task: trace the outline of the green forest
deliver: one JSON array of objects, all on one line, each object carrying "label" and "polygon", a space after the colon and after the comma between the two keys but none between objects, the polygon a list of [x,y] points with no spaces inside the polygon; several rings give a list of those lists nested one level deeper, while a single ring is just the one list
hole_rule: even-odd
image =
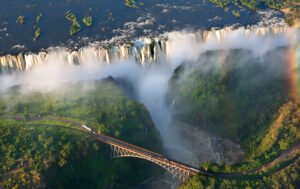
[{"label": "green forest", "polygon": [[86,124],[97,131],[158,152],[161,151],[160,139],[148,112],[144,106],[126,97],[113,80],[94,81],[63,85],[58,92],[51,91],[42,93],[34,91],[28,91],[18,86],[12,88],[7,92],[1,94],[0,105],[0,155],[0,188],[6,189],[30,188],[130,188],[160,170],[147,162],[135,159],[111,159],[109,146],[101,143],[88,134],[80,130],[79,126],[73,123]]},{"label": "green forest", "polygon": [[177,99],[173,109],[179,110],[176,116],[183,121],[206,129],[214,133],[238,142],[247,153],[247,157],[242,162],[235,164],[225,164],[219,165],[208,162],[201,165],[202,169],[215,173],[215,177],[208,177],[201,175],[197,175],[181,186],[182,189],[219,188],[296,188],[300,183],[300,158],[300,102],[292,98],[288,88],[289,76],[286,75],[287,69],[276,53],[281,54],[284,49],[278,49],[265,55],[272,64],[267,64],[264,58],[248,58],[246,54],[252,54],[246,50],[233,50],[221,59],[224,63],[220,63],[220,55],[224,56],[222,51],[207,52],[202,57],[198,65],[185,65],[177,68],[171,82],[170,96]]}]

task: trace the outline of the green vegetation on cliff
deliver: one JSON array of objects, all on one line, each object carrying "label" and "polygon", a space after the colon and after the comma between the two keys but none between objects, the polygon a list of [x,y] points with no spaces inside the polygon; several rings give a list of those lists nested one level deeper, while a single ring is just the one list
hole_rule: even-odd
[{"label": "green vegetation on cliff", "polygon": [[176,116],[183,121],[206,128],[210,131],[239,142],[247,153],[247,158],[242,162],[231,165],[227,164],[217,165],[210,163],[203,164],[202,168],[215,173],[215,177],[206,177],[202,175],[195,176],[181,187],[185,189],[190,188],[293,188],[299,187],[300,158],[300,103],[290,97],[289,86],[289,78],[286,65],[283,59],[276,54],[282,54],[286,50],[279,48],[260,57],[246,56],[252,52],[244,50],[217,51],[207,52],[201,56],[198,64],[186,65],[178,68],[172,80],[170,95],[176,101],[173,107],[177,112]]},{"label": "green vegetation on cliff", "polygon": [[182,189],[203,188],[245,188],[249,189],[254,188],[262,189],[267,188],[287,188],[291,189],[299,187],[300,181],[300,112],[300,103],[291,101],[281,107],[271,126],[266,133],[263,138],[258,138],[250,144],[253,152],[244,162],[232,165],[225,164],[220,166],[209,163],[203,164],[202,168],[213,172],[232,173],[235,175],[228,178],[221,178],[217,173],[215,178],[210,178],[198,175],[193,178],[181,187]]},{"label": "green vegetation on cliff", "polygon": [[[284,64],[280,63],[280,58],[274,53],[266,54],[269,60],[274,61],[271,65],[256,58],[251,58],[247,56],[250,52],[246,50],[231,50],[224,55],[222,51],[207,52],[203,55],[198,65],[193,65],[191,69],[182,67],[177,70],[177,76],[175,75],[172,82],[170,95],[177,100],[173,108],[178,110],[176,115],[180,119],[193,125],[201,125],[211,131],[240,142],[245,146],[256,137],[259,132],[267,128],[272,121],[274,115],[278,110],[280,106],[287,102],[288,96],[288,91],[287,80],[285,76],[286,69]],[[272,70],[276,70],[276,75],[274,75]],[[279,48],[276,52],[281,53]]]},{"label": "green vegetation on cliff", "polygon": [[79,126],[73,123],[81,123],[103,133],[152,150],[159,151],[160,147],[158,134],[146,109],[140,104],[125,97],[120,89],[112,81],[74,83],[66,85],[56,92],[41,92],[33,91],[29,92],[18,87],[13,88],[8,92],[1,94],[0,103],[0,155],[0,181],[0,188],[115,188],[130,188],[153,173],[156,169],[146,161],[134,159],[110,159],[110,150],[108,146],[97,141],[85,133],[78,131]]}]

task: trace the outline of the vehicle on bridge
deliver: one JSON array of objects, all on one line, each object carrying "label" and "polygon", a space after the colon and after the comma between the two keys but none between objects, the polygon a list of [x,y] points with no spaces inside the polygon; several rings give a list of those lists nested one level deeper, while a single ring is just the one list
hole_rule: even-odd
[{"label": "vehicle on bridge", "polygon": [[93,130],[85,125],[82,125],[80,126],[87,130],[91,132]]}]

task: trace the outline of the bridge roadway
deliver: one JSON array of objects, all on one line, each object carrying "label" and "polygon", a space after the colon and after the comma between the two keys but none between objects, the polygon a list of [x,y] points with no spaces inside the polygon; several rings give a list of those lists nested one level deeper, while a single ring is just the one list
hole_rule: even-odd
[{"label": "bridge roadway", "polygon": [[190,174],[195,175],[198,173],[201,173],[208,176],[213,176],[213,174],[204,170],[200,170],[198,169],[182,163],[180,163],[174,160],[169,159],[160,154],[154,152],[128,143],[106,135],[97,133],[95,131],[91,131],[91,132],[95,137],[97,139],[104,143],[122,148],[137,154],[151,158],[166,164],[168,164],[190,172]]}]

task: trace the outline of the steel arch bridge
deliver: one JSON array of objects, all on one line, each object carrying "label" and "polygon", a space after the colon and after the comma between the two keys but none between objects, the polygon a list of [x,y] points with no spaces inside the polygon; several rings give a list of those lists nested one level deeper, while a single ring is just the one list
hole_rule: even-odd
[{"label": "steel arch bridge", "polygon": [[182,163],[169,159],[162,155],[154,152],[123,141],[103,134],[97,133],[84,125],[80,125],[84,128],[90,131],[95,138],[100,141],[107,144],[111,147],[111,158],[126,157],[130,157],[142,159],[149,161],[167,170],[170,174],[184,182],[191,176],[196,174],[201,173],[208,176],[213,176],[212,174],[204,170],[200,170],[198,169]]},{"label": "steel arch bridge", "polygon": [[127,148],[122,147],[115,145],[109,145],[111,146],[112,158],[123,157],[130,157],[142,159],[149,161],[163,168],[173,175],[173,177],[175,177],[181,180],[182,181],[186,181],[189,177],[198,173],[199,172],[197,169],[191,168],[186,166],[167,159],[162,157],[157,157],[150,155],[143,154],[135,151],[130,150]]}]

